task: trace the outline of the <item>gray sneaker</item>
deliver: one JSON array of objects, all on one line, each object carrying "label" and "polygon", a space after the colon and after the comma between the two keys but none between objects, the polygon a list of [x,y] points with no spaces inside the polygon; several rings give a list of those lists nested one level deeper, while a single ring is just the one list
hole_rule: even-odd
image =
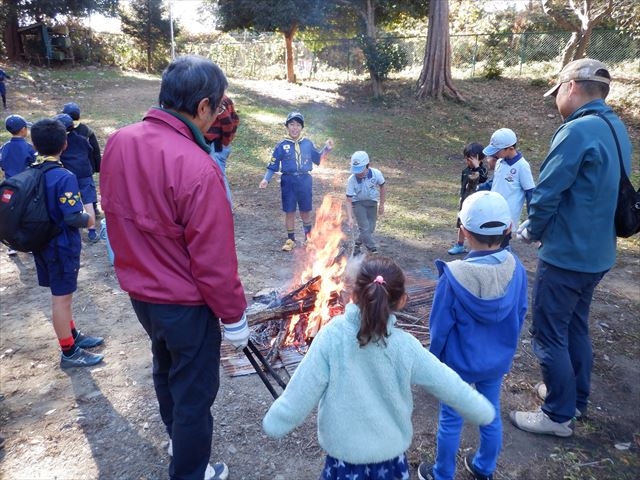
[{"label": "gray sneaker", "polygon": [[[213,465],[208,464],[205,471],[204,480],[227,480],[229,473],[228,467],[223,462],[218,462]],[[171,438],[168,445],[167,452],[169,456],[173,456],[173,446]]]},{"label": "gray sneaker", "polygon": [[[541,400],[545,401],[547,396],[547,389],[546,385],[542,382],[540,382],[534,387],[536,392],[538,396]],[[577,408],[575,409],[574,418],[577,420],[581,419],[583,415],[581,411]]]},{"label": "gray sneaker", "polygon": [[509,413],[509,418],[514,426],[524,431],[537,434],[541,434],[552,435],[560,437],[568,437],[572,435],[574,431],[569,427],[570,421],[562,422],[553,422],[542,410],[534,412],[529,412],[513,411]]},{"label": "gray sneaker", "polygon": [[229,475],[229,471],[227,465],[221,462],[218,462],[213,465],[208,464],[204,476],[204,480],[227,480]]},{"label": "gray sneaker", "polygon": [[75,345],[80,348],[84,349],[91,348],[101,345],[104,341],[103,337],[98,337],[86,335],[80,332],[74,339]]},{"label": "gray sneaker", "polygon": [[61,353],[60,367],[64,369],[68,368],[77,367],[86,367],[95,365],[99,363],[103,360],[104,356],[99,354],[94,354],[86,351],[81,348],[77,348],[75,352],[72,356],[68,357]]}]

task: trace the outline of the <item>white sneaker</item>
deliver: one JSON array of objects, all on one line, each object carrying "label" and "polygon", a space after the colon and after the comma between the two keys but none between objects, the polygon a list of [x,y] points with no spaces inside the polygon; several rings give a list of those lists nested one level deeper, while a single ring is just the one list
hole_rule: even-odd
[{"label": "white sneaker", "polygon": [[10,248],[8,249],[7,250],[7,255],[9,256],[13,256],[17,255],[18,252],[17,251]]},{"label": "white sneaker", "polygon": [[212,467],[209,463],[205,472],[204,480],[227,480],[229,475],[229,471],[227,465],[221,462],[217,462]]},{"label": "white sneaker", "polygon": [[[547,388],[544,382],[540,382],[534,387],[536,392],[538,396],[541,400],[545,401],[547,396]],[[582,412],[577,408],[575,409],[574,418],[579,420],[582,416]]]},{"label": "white sneaker", "polygon": [[553,422],[543,411],[529,412],[513,411],[509,413],[509,417],[514,426],[520,429],[531,433],[551,435],[562,437],[568,437],[573,434],[573,430],[569,427],[570,421],[562,422]]}]

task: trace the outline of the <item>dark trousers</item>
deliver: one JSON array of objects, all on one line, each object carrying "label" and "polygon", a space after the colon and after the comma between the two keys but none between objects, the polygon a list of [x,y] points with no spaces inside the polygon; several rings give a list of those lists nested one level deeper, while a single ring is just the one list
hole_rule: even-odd
[{"label": "dark trousers", "polygon": [[533,304],[532,317],[533,349],[540,363],[543,380],[547,388],[547,397],[541,409],[555,422],[564,422],[573,418],[576,408],[585,414],[590,390],[590,382],[593,363],[592,345],[589,333],[589,311],[594,289],[607,272],[591,273],[575,272],[559,268],[539,260],[532,295]]},{"label": "dark trousers", "polygon": [[211,408],[219,388],[219,372],[221,335],[219,321],[207,306],[189,306],[148,303],[131,299],[132,305],[139,320],[151,339],[153,358],[153,379],[162,420],[173,443],[173,456],[169,469],[170,479],[175,480],[202,480],[210,457],[213,426]]}]

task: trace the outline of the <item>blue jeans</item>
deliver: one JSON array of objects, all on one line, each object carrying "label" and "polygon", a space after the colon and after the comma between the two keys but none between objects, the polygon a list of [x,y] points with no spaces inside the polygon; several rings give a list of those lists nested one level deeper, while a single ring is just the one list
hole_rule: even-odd
[{"label": "blue jeans", "polygon": [[[475,382],[476,389],[490,401],[496,410],[495,419],[488,425],[479,427],[480,435],[480,445],[473,460],[473,464],[478,472],[489,476],[495,471],[497,460],[502,444],[502,424],[500,412],[500,396],[502,377]],[[436,480],[453,480],[455,476],[456,460],[456,454],[459,448],[463,419],[454,409],[444,403],[440,403],[439,422],[437,436],[436,461],[433,469],[433,473]]]},{"label": "blue jeans", "polygon": [[218,393],[221,335],[219,321],[207,306],[191,306],[164,304],[154,304],[131,299],[132,304],[139,321],[151,339],[153,358],[153,380],[162,420],[173,443],[173,456],[168,470],[171,480],[202,480],[210,457],[213,427],[213,421],[210,409]]},{"label": "blue jeans", "polygon": [[227,197],[230,203],[232,202],[232,196],[226,173],[226,166],[228,158],[232,150],[230,146],[223,146],[221,152],[216,152],[212,142],[210,155],[212,159],[214,159],[218,165],[222,173],[226,191]]},{"label": "blue jeans", "polygon": [[589,311],[594,289],[607,272],[591,273],[575,272],[559,268],[539,260],[532,295],[533,304],[532,315],[533,350],[540,363],[543,380],[547,388],[547,397],[541,409],[555,422],[566,422],[574,417],[576,408],[582,412],[586,412],[593,361],[592,347],[589,332]]}]

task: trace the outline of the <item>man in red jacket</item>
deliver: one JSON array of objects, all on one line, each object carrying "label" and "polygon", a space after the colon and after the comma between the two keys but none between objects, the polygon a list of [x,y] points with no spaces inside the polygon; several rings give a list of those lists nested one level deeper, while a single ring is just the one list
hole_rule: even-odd
[{"label": "man in red jacket", "polygon": [[195,56],[184,56],[174,60],[163,73],[159,97],[159,107],[150,109],[141,122],[120,129],[108,139],[102,161],[100,183],[103,207],[109,231],[109,240],[115,254],[115,269],[122,288],[129,293],[136,315],[152,341],[153,378],[161,416],[171,440],[170,446],[173,456],[169,469],[170,479],[195,480],[226,479],[229,471],[224,463],[209,464],[213,425],[210,409],[218,392],[221,335],[219,319],[223,325],[226,340],[238,348],[246,346],[249,334],[245,312],[246,300],[238,272],[233,220],[221,171],[209,155],[209,148],[203,136],[221,111],[221,101],[227,86],[227,80],[220,68],[209,60]]}]

